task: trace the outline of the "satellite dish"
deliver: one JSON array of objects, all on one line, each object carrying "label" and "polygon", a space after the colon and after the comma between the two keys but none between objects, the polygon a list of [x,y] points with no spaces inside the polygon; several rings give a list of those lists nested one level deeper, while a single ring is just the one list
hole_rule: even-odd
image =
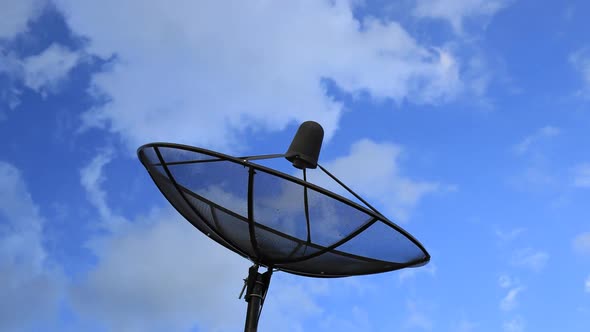
[{"label": "satellite dish", "polygon": [[[281,271],[309,277],[343,277],[378,273],[425,265],[430,259],[428,252],[413,236],[389,220],[318,163],[319,154],[323,137],[323,130],[319,124],[309,121],[301,125],[286,154],[235,157],[197,147],[168,143],[151,143],[138,148],[138,157],[164,196],[190,223],[213,240],[253,262],[246,283],[247,290],[245,298],[248,303],[245,331],[256,331],[259,317],[273,271]],[[317,168],[329,176],[337,185],[358,199],[358,203],[307,181],[307,169]],[[255,161],[275,158],[285,158],[297,168],[302,170],[302,179],[262,165]],[[260,266],[268,268],[264,274],[257,273]]]}]

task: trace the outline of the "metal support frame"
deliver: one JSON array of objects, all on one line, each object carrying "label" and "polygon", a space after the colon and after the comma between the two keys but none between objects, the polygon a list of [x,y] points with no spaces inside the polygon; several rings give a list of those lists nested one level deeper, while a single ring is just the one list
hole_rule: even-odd
[{"label": "metal support frame", "polygon": [[259,319],[269,285],[272,274],[272,268],[269,268],[266,272],[262,274],[258,272],[258,265],[254,264],[249,270],[248,278],[246,280],[246,285],[247,289],[245,297],[245,301],[248,302],[245,326],[244,332],[256,332],[257,330]]}]

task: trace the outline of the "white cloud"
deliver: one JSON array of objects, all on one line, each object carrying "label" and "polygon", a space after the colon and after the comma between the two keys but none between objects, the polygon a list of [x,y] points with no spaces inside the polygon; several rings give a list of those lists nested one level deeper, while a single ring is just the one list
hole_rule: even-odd
[{"label": "white cloud", "polygon": [[519,316],[516,317],[510,320],[504,322],[503,327],[503,331],[508,332],[523,332],[525,329],[525,322],[523,318]]},{"label": "white cloud", "polygon": [[12,52],[0,48],[0,74],[8,75],[11,78],[15,76],[19,75],[20,65],[19,61],[16,55]]},{"label": "white cloud", "polygon": [[326,310],[317,299],[317,295],[324,295],[332,290],[328,283],[319,282],[320,286],[318,287],[317,279],[309,279],[282,273],[273,274],[273,279],[264,305],[263,316],[260,323],[260,330],[265,331],[278,331],[282,330],[291,331],[306,331],[304,326],[306,321],[310,319],[314,320],[326,315]]},{"label": "white cloud", "polygon": [[536,131],[535,133],[524,138],[524,139],[514,146],[514,151],[518,154],[524,154],[530,150],[531,146],[537,143],[542,140],[551,138],[556,136],[560,134],[561,130],[559,128],[551,126],[545,126]]},{"label": "white cloud", "polygon": [[590,277],[589,275],[585,282],[585,291],[588,293],[590,293]]},{"label": "white cloud", "polygon": [[[6,112],[13,110],[20,105],[21,102],[19,97],[21,92],[20,90],[13,88],[8,88],[0,91],[0,121],[4,121],[7,117]],[[0,57],[0,63],[2,60]]]},{"label": "white cloud", "polygon": [[[399,162],[403,152],[402,146],[390,143],[377,143],[368,139],[363,139],[354,143],[351,147],[349,154],[326,163],[324,167],[355,191],[369,199],[376,206],[383,207],[383,213],[395,221],[407,221],[412,210],[424,195],[437,191],[440,187],[439,183],[413,180],[403,175]],[[333,184],[321,183],[334,191]]]},{"label": "white cloud", "polygon": [[590,232],[585,232],[587,233],[582,233],[576,236],[573,241],[573,246],[575,251],[581,254],[585,254],[590,255]]},{"label": "white cloud", "polygon": [[103,126],[120,135],[132,147],[154,140],[178,141],[216,148],[231,148],[240,144],[234,136],[247,127],[256,130],[281,130],[291,123],[314,119],[324,126],[328,138],[336,130],[343,106],[328,96],[323,80],[330,79],[348,93],[366,92],[376,98],[391,98],[397,102],[436,103],[454,97],[462,88],[457,60],[447,50],[419,44],[396,22],[384,22],[369,18],[360,21],[355,18],[348,1],[258,1],[250,3],[218,1],[180,1],[120,2],[115,0],[92,4],[66,0],[59,0],[58,7],[63,11],[72,30],[90,40],[88,52],[106,58],[116,55],[116,59],[110,69],[94,76],[92,90],[109,102],[85,114],[86,126]]},{"label": "white cloud", "polygon": [[[0,47],[0,74],[8,78],[8,85],[0,91],[0,121],[4,118],[6,109],[11,110],[16,108],[20,103],[20,95],[22,91],[16,87],[15,82],[21,82],[26,86],[43,95],[56,92],[59,88],[60,83],[64,81],[72,68],[77,64],[80,58],[80,53],[70,51],[54,43],[39,54],[29,56],[25,58],[20,58],[10,51]],[[28,31],[29,23],[36,19],[42,12],[47,4],[47,0],[30,0],[8,1],[2,0],[0,4],[0,12],[2,16],[0,23],[0,40],[11,40]]]},{"label": "white cloud", "polygon": [[501,289],[508,290],[500,302],[499,306],[502,311],[509,312],[514,310],[518,305],[518,297],[526,288],[520,284],[519,280],[510,276],[506,274],[501,274],[498,280],[498,283]]},{"label": "white cloud", "polygon": [[[362,331],[373,331],[376,327],[371,323],[375,318],[364,308],[356,305],[346,299],[379,296],[380,291],[370,279],[358,280],[361,278],[345,278],[329,279],[305,278],[284,273],[276,273],[273,277],[262,316],[259,330],[264,331]],[[332,305],[326,305],[328,301]],[[340,305],[334,305],[335,301]]]},{"label": "white cloud", "polygon": [[369,312],[357,306],[353,306],[350,313],[343,313],[339,312],[338,315],[328,315],[321,320],[319,327],[321,331],[348,331],[352,332],[361,331],[371,331],[375,330],[371,323]]},{"label": "white cloud", "polygon": [[462,34],[464,28],[464,22],[470,18],[476,18],[481,21],[482,18],[489,18],[508,5],[512,1],[508,0],[418,0],[415,8],[413,14],[418,17],[441,19],[448,21],[451,25],[456,33]]},{"label": "white cloud", "polygon": [[590,163],[583,163],[578,165],[573,169],[574,176],[573,183],[574,187],[586,188],[590,188]]},{"label": "white cloud", "polygon": [[4,120],[6,116],[5,112],[16,108],[20,104],[20,100],[19,96],[21,91],[13,86],[11,83],[21,79],[22,75],[22,67],[18,58],[14,53],[4,50],[0,46],[0,74],[2,78],[6,78],[9,83],[6,87],[0,90],[0,121]]},{"label": "white cloud", "polygon": [[453,324],[451,330],[451,331],[456,332],[468,332],[475,331],[479,325],[480,324],[478,324],[466,319],[462,319],[458,322]]},{"label": "white cloud", "polygon": [[407,308],[409,312],[406,320],[404,324],[404,328],[410,328],[422,330],[427,331],[431,331],[433,328],[433,323],[431,318],[429,317],[417,307],[417,304],[412,301],[407,302]]},{"label": "white cloud", "polygon": [[515,266],[526,268],[530,269],[536,272],[541,271],[546,265],[549,259],[549,256],[546,252],[532,249],[533,248],[527,248],[516,251],[512,258],[511,263]]},{"label": "white cloud", "polygon": [[44,221],[30,195],[19,170],[10,164],[0,161],[0,286],[0,331],[17,331],[25,328],[34,322],[38,323],[50,318],[57,310],[61,285],[61,274],[48,258],[47,253],[42,243],[42,230]]},{"label": "white cloud", "polygon": [[526,229],[521,227],[517,227],[519,228],[514,228],[510,230],[506,231],[500,230],[496,230],[496,234],[501,241],[505,242],[509,242],[517,238],[525,232],[526,232]]},{"label": "white cloud", "polygon": [[23,71],[23,80],[25,85],[31,89],[43,95],[57,91],[60,84],[65,80],[72,69],[79,63],[82,55],[78,52],[74,52],[69,50],[64,47],[57,44],[52,44],[41,53],[26,58],[22,61]]},{"label": "white cloud", "polygon": [[91,247],[98,260],[96,267],[91,269],[83,281],[72,286],[70,293],[75,308],[84,317],[105,325],[109,331],[142,331],[187,330],[197,325],[206,331],[237,330],[242,326],[245,309],[245,301],[236,299],[243,283],[242,278],[247,274],[248,262],[207,238],[173,211],[153,213],[117,228],[117,232],[101,238],[94,239]]},{"label": "white cloud", "polygon": [[575,52],[570,55],[569,60],[572,65],[579,73],[583,82],[583,86],[578,92],[579,95],[584,98],[590,98],[590,48],[584,48]]},{"label": "white cloud", "polygon": [[[90,246],[97,258],[96,267],[90,270],[83,280],[71,286],[70,295],[75,309],[83,318],[114,331],[160,331],[164,330],[183,331],[198,325],[200,330],[213,331],[233,331],[242,329],[246,310],[246,302],[237,299],[250,263],[246,260],[210,240],[170,209],[165,211],[156,211],[131,222],[121,223],[114,232],[92,240]],[[305,323],[319,318],[330,310],[317,301],[317,296],[333,293],[332,287],[322,280],[275,273],[265,304],[260,326],[262,330],[305,331]],[[331,314],[319,321],[327,332],[330,326],[364,326],[363,311],[353,309],[354,316],[349,319],[330,318]],[[343,279],[337,292],[350,292],[356,287]]]},{"label": "white cloud", "polygon": [[[116,215],[108,205],[107,191],[101,186],[106,182],[105,168],[114,156],[108,151],[98,155],[80,172],[81,182],[87,193],[89,200],[98,211],[106,226],[107,234],[92,239],[88,245],[97,258],[97,263],[80,281],[70,287],[70,295],[74,308],[84,320],[104,325],[108,330],[141,331],[186,330],[196,326],[206,331],[235,331],[243,327],[246,304],[243,300],[238,300],[237,296],[243,284],[242,278],[247,274],[249,262],[212,241],[198,231],[171,209],[164,211],[155,210],[146,216],[139,216],[132,221]],[[261,323],[261,329],[276,330],[288,325],[291,331],[303,331],[303,322],[309,318],[316,318],[326,310],[317,301],[315,297],[328,292],[324,283],[305,281],[300,278],[276,272],[271,284],[281,284],[269,293],[265,307],[265,314]],[[118,220],[114,227],[107,221],[112,219]]]},{"label": "white cloud", "polygon": [[519,287],[515,287],[510,289],[503,299],[501,300],[500,305],[500,309],[504,311],[511,311],[516,308],[518,304],[518,300],[517,298],[520,293],[524,290],[524,287],[520,286]]},{"label": "white cloud", "polygon": [[[80,62],[83,56],[82,52],[69,50],[58,44],[52,44],[41,52],[37,54],[22,58],[17,57],[14,53],[0,49],[0,74],[4,75],[8,80],[8,86],[0,92],[0,101],[5,103],[10,110],[15,109],[21,102],[20,97],[22,90],[16,83],[18,82],[45,97],[50,94],[56,93],[60,90],[62,83],[66,81],[70,73]],[[0,113],[0,121],[2,116]]]},{"label": "white cloud", "polygon": [[498,78],[498,70],[492,70],[492,65],[485,55],[481,54],[476,54],[468,59],[463,67],[463,79],[466,83],[466,87],[468,94],[476,98],[474,101],[485,110],[491,110],[494,106],[493,100],[487,96],[487,92],[492,81]]},{"label": "white cloud", "polygon": [[80,170],[80,183],[85,190],[89,201],[98,210],[100,217],[104,220],[108,220],[112,218],[113,214],[106,201],[106,193],[102,188],[102,184],[104,183],[105,179],[103,172],[105,166],[113,160],[113,151],[107,150],[96,155],[91,162]]},{"label": "white cloud", "polygon": [[411,280],[415,278],[417,274],[422,273],[426,273],[431,276],[434,277],[436,274],[437,268],[435,264],[433,263],[429,263],[428,265],[424,267],[414,268],[408,268],[398,271],[398,279],[401,285],[407,281]]},{"label": "white cloud", "polygon": [[2,0],[0,3],[0,13],[2,13],[2,18],[0,21],[0,39],[11,39],[21,33],[25,32],[28,28],[28,23],[40,14],[45,5],[45,0],[25,0],[11,1]]},{"label": "white cloud", "polygon": [[518,281],[508,275],[504,274],[503,274],[499,276],[498,283],[501,288],[508,288],[512,287],[516,284],[518,284]]},{"label": "white cloud", "polygon": [[92,238],[87,244],[97,258],[97,264],[78,282],[70,286],[69,292],[74,308],[83,318],[103,325],[109,330],[139,331],[187,330],[198,325],[202,330],[229,331],[238,329],[243,323],[245,304],[236,297],[243,283],[242,279],[247,273],[249,262],[207,238],[171,209],[163,211],[154,210],[146,216],[141,216],[132,221],[114,213],[108,204],[107,191],[101,187],[106,180],[105,166],[113,160],[113,153],[107,150],[99,154],[80,171],[80,181],[91,203],[98,211],[107,234]]}]

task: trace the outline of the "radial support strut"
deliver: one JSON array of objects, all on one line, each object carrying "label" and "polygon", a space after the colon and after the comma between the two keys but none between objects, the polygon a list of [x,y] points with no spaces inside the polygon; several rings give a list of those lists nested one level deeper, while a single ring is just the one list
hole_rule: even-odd
[{"label": "radial support strut", "polygon": [[258,272],[258,266],[256,264],[249,268],[249,273],[246,281],[247,285],[247,289],[245,297],[245,301],[248,303],[245,326],[245,332],[256,332],[257,330],[259,319],[262,309],[272,274],[272,270],[270,267],[268,271],[262,274]]}]

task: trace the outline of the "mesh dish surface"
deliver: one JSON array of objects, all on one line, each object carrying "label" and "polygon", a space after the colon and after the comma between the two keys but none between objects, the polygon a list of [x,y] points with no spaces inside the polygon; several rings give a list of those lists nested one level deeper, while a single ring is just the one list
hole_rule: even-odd
[{"label": "mesh dish surface", "polygon": [[[377,273],[423,265],[429,261],[430,256],[421,244],[407,232],[378,213],[338,195],[297,178],[249,161],[194,147],[168,143],[151,143],[138,148],[138,157],[162,193],[181,215],[201,232],[225,247],[261,265],[300,275],[319,277],[341,277]],[[307,200],[303,199],[306,191]]]}]

